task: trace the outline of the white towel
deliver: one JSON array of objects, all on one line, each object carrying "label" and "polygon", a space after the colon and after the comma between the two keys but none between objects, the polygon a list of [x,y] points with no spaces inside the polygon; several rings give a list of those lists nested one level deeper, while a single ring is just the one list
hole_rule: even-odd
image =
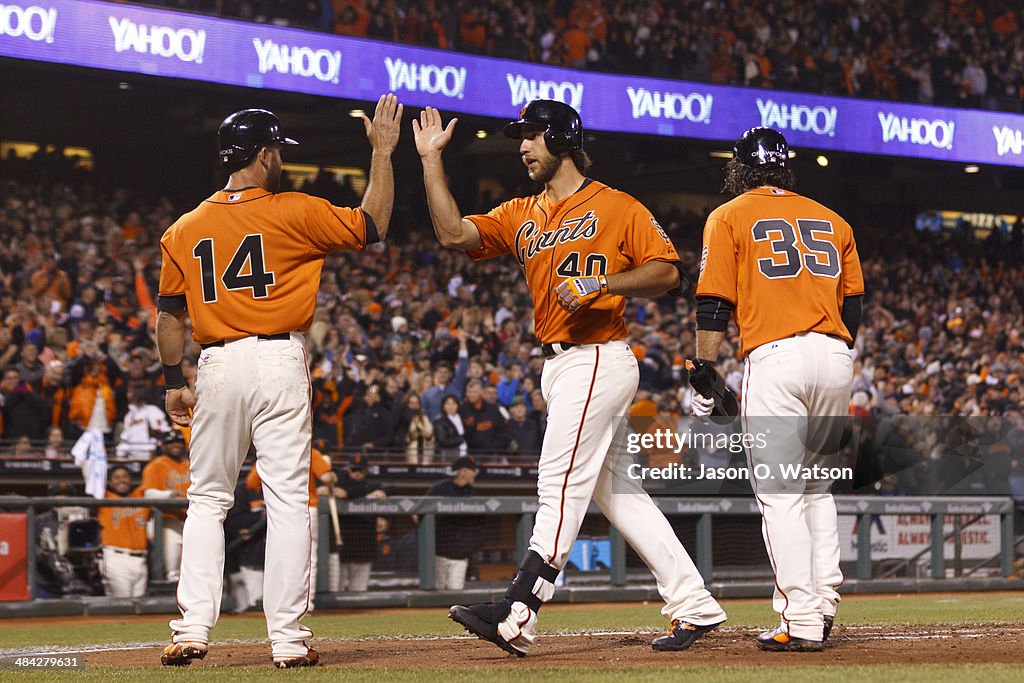
[{"label": "white towel", "polygon": [[105,498],[107,473],[107,458],[102,431],[95,429],[87,429],[70,450],[75,459],[75,464],[82,468],[86,494],[99,499]]}]

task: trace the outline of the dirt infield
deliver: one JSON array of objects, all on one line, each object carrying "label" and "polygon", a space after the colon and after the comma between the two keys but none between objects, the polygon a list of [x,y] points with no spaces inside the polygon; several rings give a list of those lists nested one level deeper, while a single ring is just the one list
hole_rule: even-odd
[{"label": "dirt infield", "polygon": [[[969,626],[916,626],[912,627],[874,626],[838,627],[826,651],[815,653],[764,653],[755,648],[753,630],[723,628],[708,635],[690,650],[682,653],[656,653],[648,646],[653,633],[581,634],[544,635],[527,658],[510,657],[493,645],[468,636],[425,639],[317,639],[323,667],[357,666],[371,668],[480,669],[547,667],[617,668],[653,664],[664,666],[763,665],[770,661],[788,665],[817,665],[850,666],[881,664],[921,664],[1024,663],[1024,626],[973,624]],[[193,668],[263,666],[269,663],[268,644],[215,644],[204,661],[193,664]],[[159,648],[148,647],[87,653],[88,665],[137,666],[159,666]]]}]

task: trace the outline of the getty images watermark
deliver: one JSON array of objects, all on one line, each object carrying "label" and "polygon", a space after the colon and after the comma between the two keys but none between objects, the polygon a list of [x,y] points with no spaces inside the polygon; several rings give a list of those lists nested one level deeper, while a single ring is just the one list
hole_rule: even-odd
[{"label": "getty images watermark", "polygon": [[[682,462],[672,462],[657,466],[644,465],[634,462],[626,467],[627,477],[639,481],[657,480],[662,481],[748,481],[752,479],[769,481],[776,480],[798,482],[852,480],[855,474],[852,467],[831,466],[812,462],[759,462],[750,466],[729,466],[700,462],[689,464]],[[690,451],[721,452],[733,454],[743,454],[751,451],[762,452],[769,449],[772,440],[768,429],[765,433],[733,432],[729,433],[685,430],[681,432],[669,429],[657,429],[643,433],[627,433],[625,452],[631,456],[653,452],[668,456],[680,456]]]}]

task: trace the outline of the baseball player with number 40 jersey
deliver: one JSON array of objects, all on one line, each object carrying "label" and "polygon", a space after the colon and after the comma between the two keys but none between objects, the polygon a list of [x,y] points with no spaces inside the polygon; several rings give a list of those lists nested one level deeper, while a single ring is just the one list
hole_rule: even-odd
[{"label": "baseball player with number 40 jersey", "polygon": [[712,386],[719,377],[713,368],[730,318],[735,312],[745,364],[741,395],[744,431],[757,436],[748,450],[752,487],[763,517],[763,537],[777,579],[773,607],[781,615],[781,624],[757,637],[757,646],[769,651],[820,650],[829,636],[839,600],[837,589],[842,581],[836,508],[830,492],[831,480],[803,478],[805,471],[813,471],[838,454],[844,416],[848,414],[852,377],[851,348],[859,325],[864,284],[853,233],[847,222],[829,208],[795,193],[787,143],[781,134],[765,127],[748,130],[734,145],[734,157],[726,166],[725,190],[737,196],[711,213],[704,228],[700,275],[697,287],[697,357],[689,371],[695,391],[691,404],[694,415],[707,418],[717,406],[713,398],[696,393],[699,386]]},{"label": "baseball player with number 40 jersey", "polygon": [[[393,95],[380,97],[373,120],[362,117],[373,151],[367,188],[359,209],[335,207],[325,200],[294,192],[277,193],[282,166],[281,146],[297,143],[281,134],[279,120],[269,111],[249,108],[226,118],[219,131],[221,161],[231,174],[226,186],[173,224],[161,239],[162,260],[157,336],[167,389],[166,409],[177,425],[191,425],[189,507],[183,534],[183,548],[177,598],[182,618],[171,621],[172,639],[160,658],[164,665],[183,666],[206,655],[210,632],[219,617],[224,571],[224,519],[232,504],[238,473],[251,444],[257,451],[256,467],[264,486],[268,522],[264,604],[274,665],[282,669],[317,664],[319,654],[307,644],[312,632],[299,624],[310,604],[311,524],[309,506],[311,434],[310,387],[303,335],[312,322],[324,257],[339,250],[360,250],[386,237],[393,201],[392,153],[397,143],[402,109]],[[186,311],[192,321],[194,340],[201,345],[195,396],[186,385],[181,368]]]},{"label": "baseball player with number 40 jersey", "polygon": [[674,621],[671,632],[652,643],[657,650],[682,650],[726,619],[664,515],[609,453],[619,417],[626,416],[640,378],[636,358],[624,340],[629,335],[623,317],[626,296],[681,295],[686,287],[675,248],[649,211],[633,197],[584,176],[590,161],[583,151],[583,128],[575,109],[558,101],[535,100],[522,109],[519,119],[505,126],[506,135],[520,141],[519,152],[530,179],[545,185],[540,195],[508,201],[486,214],[463,217],[447,187],[440,154],[450,140],[456,119],[443,128],[438,110],[428,108],[412,123],[422,163],[429,208],[437,236],[444,246],[467,250],[475,260],[512,254],[523,271],[535,306],[535,331],[546,357],[540,385],[549,410],[538,473],[539,506],[529,549],[502,601],[451,608],[450,617],[473,633],[515,655],[524,656],[536,639],[537,612],[553,596],[555,579],[566,563],[592,498],[654,573],[666,604],[662,612]]}]

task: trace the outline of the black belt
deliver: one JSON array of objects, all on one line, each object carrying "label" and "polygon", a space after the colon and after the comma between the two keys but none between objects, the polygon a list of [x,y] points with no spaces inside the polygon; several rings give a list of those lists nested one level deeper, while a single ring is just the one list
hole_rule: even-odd
[{"label": "black belt", "polygon": [[[290,333],[287,332],[283,333],[268,335],[261,334],[257,335],[258,340],[286,340],[290,339]],[[219,341],[213,342],[206,344],[201,344],[201,348],[204,350],[213,347],[223,347],[225,343],[224,339]]]},{"label": "black belt", "polygon": [[[554,357],[560,353],[574,347],[579,346],[579,344],[566,342],[560,342],[555,344],[546,343],[542,343],[541,347],[544,357],[549,359]],[[556,351],[555,346],[556,344],[561,347],[561,351]]]}]

